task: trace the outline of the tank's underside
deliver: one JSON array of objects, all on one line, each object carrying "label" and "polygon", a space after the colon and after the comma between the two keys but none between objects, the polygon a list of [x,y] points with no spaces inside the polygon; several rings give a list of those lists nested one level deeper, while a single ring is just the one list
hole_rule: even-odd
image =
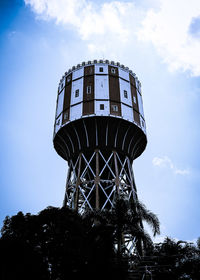
[{"label": "tank's underside", "polygon": [[141,155],[145,148],[147,143],[147,139],[145,133],[136,125],[125,120],[113,117],[94,116],[94,117],[81,118],[75,121],[69,123],[62,127],[56,134],[54,138],[54,146],[58,154],[64,159],[68,161],[73,158],[77,158],[80,152],[89,153],[87,154],[93,153],[95,149],[99,149],[102,151],[108,151],[108,153],[113,150],[115,150],[119,153],[125,156],[128,156],[131,162],[136,158]]}]

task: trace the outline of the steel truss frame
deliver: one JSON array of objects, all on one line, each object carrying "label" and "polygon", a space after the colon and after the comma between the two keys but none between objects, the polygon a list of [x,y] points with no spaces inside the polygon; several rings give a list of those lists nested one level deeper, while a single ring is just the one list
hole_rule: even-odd
[{"label": "steel truss frame", "polygon": [[[111,210],[114,205],[114,203],[116,196],[121,197],[129,201],[137,200],[137,192],[131,163],[128,156],[121,155],[116,151],[103,151],[96,149],[95,151],[89,154],[80,153],[77,158],[69,161],[68,174],[66,184],[66,188],[63,205],[65,207],[67,206],[77,211],[82,214],[89,209],[90,211],[98,210],[103,211],[104,209]],[[136,251],[136,242],[128,233],[124,233],[122,248],[125,255],[133,255]]]},{"label": "steel truss frame", "polygon": [[96,150],[88,156],[83,153],[79,154],[76,160],[70,160],[69,163],[65,194],[63,206],[67,206],[78,211],[80,213],[84,213],[84,211],[88,209],[93,210],[102,210],[106,209],[108,210],[112,208],[116,195],[121,196],[128,200],[135,200],[137,196],[132,167],[128,156],[121,156],[116,151],[106,152],[106,153],[100,150]]}]

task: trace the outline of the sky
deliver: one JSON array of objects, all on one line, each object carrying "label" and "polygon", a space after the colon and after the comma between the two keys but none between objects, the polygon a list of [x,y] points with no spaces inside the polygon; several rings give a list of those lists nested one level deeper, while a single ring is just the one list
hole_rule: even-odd
[{"label": "sky", "polygon": [[198,0],[128,0],[124,1],[100,0],[0,0],[0,123],[1,127],[0,148],[0,227],[6,215],[15,215],[19,211],[35,214],[50,205],[61,208],[63,202],[67,169],[67,163],[57,155],[52,142],[58,83],[65,71],[83,61],[98,59],[105,59],[118,61],[133,70],[141,81],[148,142],[146,150],[133,164],[134,174],[140,200],[152,211],[157,214],[161,224],[161,235],[156,241],[166,236],[183,240],[194,240],[200,236],[200,147],[200,14],[200,5]]}]

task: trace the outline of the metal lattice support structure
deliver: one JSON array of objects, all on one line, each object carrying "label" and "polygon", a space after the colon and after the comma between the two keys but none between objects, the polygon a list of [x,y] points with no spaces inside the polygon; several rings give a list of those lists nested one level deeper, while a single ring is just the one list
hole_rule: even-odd
[{"label": "metal lattice support structure", "polygon": [[93,210],[99,210],[110,209],[113,207],[116,196],[122,196],[128,200],[136,200],[136,188],[133,177],[133,173],[130,161],[128,156],[121,156],[115,151],[107,152],[103,152],[99,150],[95,150],[93,153],[89,154],[80,153],[76,160],[70,160],[69,164],[65,196],[63,206],[67,206],[81,213],[88,209]]},{"label": "metal lattice support structure", "polygon": [[[77,211],[82,214],[89,209],[91,211],[96,210],[111,210],[117,197],[122,197],[130,202],[137,199],[136,185],[135,187],[132,167],[128,156],[121,156],[115,151],[107,152],[96,149],[93,153],[89,154],[80,153],[76,160],[70,160],[68,170],[65,195],[63,205],[65,207],[67,206]],[[131,256],[136,249],[136,243],[134,238],[128,233],[124,233],[123,238],[124,241],[122,245],[124,253]]]}]

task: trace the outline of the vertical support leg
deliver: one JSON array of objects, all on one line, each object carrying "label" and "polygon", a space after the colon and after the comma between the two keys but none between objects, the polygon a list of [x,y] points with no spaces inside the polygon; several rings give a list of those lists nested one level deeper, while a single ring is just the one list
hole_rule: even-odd
[{"label": "vertical support leg", "polygon": [[[116,193],[118,199],[119,196],[119,188],[120,184],[119,173],[117,160],[116,151],[113,151],[114,161],[115,169],[115,173],[116,177],[115,179],[116,189]],[[117,240],[118,253],[120,257],[120,255],[122,250],[122,245],[124,242],[123,233],[121,232],[119,232]]]},{"label": "vertical support leg", "polygon": [[67,191],[68,187],[71,174],[72,167],[71,166],[71,161],[68,167],[68,170],[66,183],[65,192],[63,203],[63,207],[66,207],[67,205]]},{"label": "vertical support leg", "polygon": [[[133,190],[133,199],[135,202],[137,206],[137,203],[138,199],[136,186],[135,182],[134,177],[132,166],[131,167],[130,161],[128,161],[129,163],[128,165],[130,177],[131,179],[131,185],[133,186],[131,186]],[[143,250],[144,246],[142,245],[145,245],[141,243],[143,243],[141,239],[142,238],[138,238],[136,241],[136,247],[138,252],[140,256],[143,256],[144,255],[144,251]],[[140,219],[139,223],[142,229],[143,229],[143,224],[141,219]],[[138,211],[138,209],[135,210]],[[136,205],[136,209],[137,207]]]},{"label": "vertical support leg", "polygon": [[95,190],[96,194],[95,201],[95,206],[96,210],[99,210],[99,184],[100,180],[99,173],[99,150],[97,150],[95,151],[96,155],[96,170],[95,174],[96,172],[95,176],[96,174],[95,181],[95,186],[96,192]]},{"label": "vertical support leg", "polygon": [[131,181],[131,186],[133,193],[133,199],[136,200],[137,200],[137,196],[136,183],[135,185],[133,170],[129,160],[128,161],[129,176]]},{"label": "vertical support leg", "polygon": [[78,171],[76,185],[76,190],[75,194],[74,207],[75,210],[78,211],[78,207],[79,193],[80,177],[81,167],[81,163],[82,155],[80,152],[79,156]]},{"label": "vertical support leg", "polygon": [[119,188],[120,182],[119,177],[119,173],[117,161],[116,151],[113,151],[114,158],[115,172],[116,177],[115,179],[116,189],[117,193],[116,193],[118,197],[119,195]]}]

